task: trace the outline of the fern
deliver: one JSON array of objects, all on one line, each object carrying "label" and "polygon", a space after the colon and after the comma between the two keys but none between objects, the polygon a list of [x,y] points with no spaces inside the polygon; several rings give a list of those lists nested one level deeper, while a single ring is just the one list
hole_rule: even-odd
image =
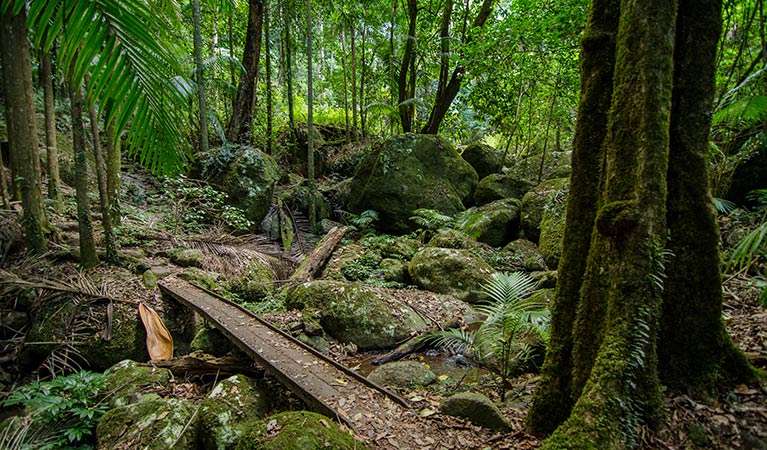
[{"label": "fern", "polygon": [[721,214],[728,215],[736,209],[736,205],[732,202],[723,198],[713,197],[712,199],[715,209]]}]

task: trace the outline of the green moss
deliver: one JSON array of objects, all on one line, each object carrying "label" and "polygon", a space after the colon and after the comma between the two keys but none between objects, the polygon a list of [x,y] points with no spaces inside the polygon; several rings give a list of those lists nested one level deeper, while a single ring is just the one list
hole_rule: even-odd
[{"label": "green moss", "polygon": [[596,221],[597,228],[604,236],[617,237],[625,235],[633,229],[637,225],[640,215],[637,200],[622,200],[611,202],[606,204],[599,210]]},{"label": "green moss", "polygon": [[515,199],[503,199],[478,207],[472,208],[456,216],[457,228],[461,231],[483,243],[496,247],[500,247],[506,244],[517,235],[519,231],[521,202]]},{"label": "green moss", "polygon": [[477,302],[483,299],[479,291],[481,284],[495,271],[486,262],[465,250],[461,250],[427,247],[414,256],[408,268],[411,278],[415,284],[422,288],[433,292],[453,295],[462,300],[470,302]]},{"label": "green moss", "polygon": [[534,242],[538,242],[540,234],[540,226],[545,209],[557,194],[568,186],[569,182],[569,178],[558,178],[556,179],[546,180],[525,194],[522,199],[521,226],[524,232],[526,238]]},{"label": "green moss", "polygon": [[366,446],[357,441],[349,434],[344,432],[330,419],[319,414],[305,411],[297,411],[279,414],[251,424],[246,428],[236,447],[237,450],[367,450]]},{"label": "green moss", "polygon": [[276,276],[270,265],[268,260],[253,259],[249,262],[247,267],[239,277],[233,280],[228,283],[228,290],[236,295],[245,302],[256,302],[261,300],[269,294],[272,290]]},{"label": "green moss", "polygon": [[175,450],[196,450],[197,426],[195,422],[195,406],[185,400],[171,399],[150,399],[134,404],[115,408],[108,411],[102,418],[97,427],[96,434],[100,448],[131,448],[153,450],[165,450],[171,448]]},{"label": "green moss", "polygon": [[172,377],[170,370],[162,368],[140,366],[134,361],[128,360],[124,360],[109,368],[105,373],[105,391],[110,392],[109,401],[110,407],[117,407],[138,402],[142,399],[143,393],[146,389],[157,388],[167,388]]},{"label": "green moss", "polygon": [[224,356],[235,348],[231,342],[218,330],[211,326],[206,324],[200,328],[189,345],[191,351],[200,351],[215,356]]},{"label": "green moss", "polygon": [[475,393],[463,392],[454,395],[442,401],[440,408],[443,414],[471,419],[473,424],[493,429],[507,431],[510,427],[498,408],[484,395]]},{"label": "green moss", "polygon": [[171,262],[182,267],[192,267],[203,268],[205,255],[200,249],[193,249],[175,248],[177,249],[172,249],[167,252]]}]

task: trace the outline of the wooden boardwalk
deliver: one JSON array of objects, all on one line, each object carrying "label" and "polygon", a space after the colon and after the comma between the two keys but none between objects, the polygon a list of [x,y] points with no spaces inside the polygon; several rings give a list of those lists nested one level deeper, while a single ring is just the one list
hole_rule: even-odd
[{"label": "wooden boardwalk", "polygon": [[405,400],[330,359],[254,315],[240,306],[203,289],[180,280],[160,282],[161,292],[198,312],[242,350],[304,400],[310,407],[351,427],[360,439],[377,442],[382,436],[390,436],[399,426],[404,417],[414,415]]}]

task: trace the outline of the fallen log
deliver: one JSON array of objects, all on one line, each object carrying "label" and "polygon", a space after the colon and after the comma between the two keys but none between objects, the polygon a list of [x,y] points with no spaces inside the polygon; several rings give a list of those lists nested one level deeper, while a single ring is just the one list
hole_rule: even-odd
[{"label": "fallen log", "polygon": [[203,359],[187,355],[169,360],[156,361],[140,364],[143,366],[152,366],[169,369],[174,375],[179,377],[194,376],[215,376],[219,378],[239,374],[247,375],[253,377],[258,377],[263,376],[264,372],[263,368],[259,367],[252,363],[246,358],[231,356],[226,356],[218,358]]},{"label": "fallen log", "polygon": [[291,277],[290,280],[298,283],[309,281],[320,271],[330,257],[349,228],[347,227],[334,227],[320,242],[317,246],[302,262]]}]

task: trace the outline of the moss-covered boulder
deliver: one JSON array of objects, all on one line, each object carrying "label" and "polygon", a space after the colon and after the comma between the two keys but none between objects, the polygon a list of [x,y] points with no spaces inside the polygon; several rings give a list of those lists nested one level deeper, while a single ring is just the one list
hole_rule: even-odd
[{"label": "moss-covered boulder", "polygon": [[217,329],[209,325],[203,325],[199,329],[189,345],[191,351],[199,351],[213,356],[220,357],[225,355],[235,349],[234,345]]},{"label": "moss-covered boulder", "polygon": [[228,282],[228,290],[233,293],[243,300],[249,302],[258,302],[268,295],[272,291],[277,275],[273,268],[273,264],[274,258],[264,255],[258,258],[251,259],[245,268],[239,276]]},{"label": "moss-covered boulder", "polygon": [[381,289],[353,283],[322,280],[297,285],[287,290],[286,307],[298,309],[312,308],[317,311],[323,330],[334,338],[343,342],[353,342],[360,350],[383,349],[390,348],[413,333],[426,327],[424,320],[412,309]]},{"label": "moss-covered boulder", "polygon": [[244,423],[265,417],[270,408],[269,397],[265,390],[259,387],[254,380],[243,375],[235,375],[218,383],[209,394],[199,405],[199,414],[200,447],[205,450],[223,450],[232,448],[242,433],[241,427]]},{"label": "moss-covered boulder", "polygon": [[154,367],[140,366],[135,361],[125,360],[116,364],[105,371],[105,391],[111,393],[108,399],[110,407],[117,407],[139,402],[147,392],[153,388],[168,388],[172,375],[168,369]]},{"label": "moss-covered boulder", "polygon": [[258,422],[250,423],[244,430],[236,446],[236,450],[360,450],[367,450],[366,446],[356,440],[348,433],[341,430],[333,420],[316,413],[305,411],[291,411],[268,417]]},{"label": "moss-covered boulder", "polygon": [[545,261],[537,245],[530,241],[525,239],[518,239],[509,243],[503,248],[502,253],[510,256],[514,265],[530,272],[546,270],[546,266]]},{"label": "moss-covered boulder", "polygon": [[428,367],[421,363],[416,361],[397,361],[382,365],[374,369],[367,377],[370,381],[382,386],[387,386],[397,388],[413,388],[419,386],[425,386],[433,383],[436,379],[436,375]]},{"label": "moss-covered boulder", "polygon": [[212,149],[206,154],[197,155],[201,176],[217,185],[228,194],[228,200],[234,205],[242,208],[247,219],[258,225],[267,213],[271,205],[275,187],[279,177],[278,164],[272,157],[252,147],[229,144],[221,147]]},{"label": "moss-covered boulder", "polygon": [[449,294],[470,303],[475,303],[483,299],[479,291],[482,285],[494,272],[491,266],[483,260],[464,250],[427,247],[413,257],[408,268],[411,278],[415,284],[424,289],[438,293]]},{"label": "moss-covered boulder", "polygon": [[474,204],[479,205],[486,204],[496,200],[507,198],[515,198],[520,199],[530,190],[535,187],[535,183],[527,180],[518,178],[505,174],[491,174],[479,180],[474,195]]},{"label": "moss-covered boulder", "polygon": [[[312,190],[309,188],[309,184],[306,179],[296,175],[289,175],[289,183],[286,187],[277,188],[277,198],[282,201],[285,206],[289,207],[291,211],[299,211],[307,217],[309,216],[309,208]],[[330,217],[331,208],[327,200],[318,191],[314,191],[315,208],[316,216],[318,221]]]},{"label": "moss-covered boulder", "polygon": [[510,426],[497,407],[485,396],[481,394],[464,392],[456,394],[442,401],[440,408],[443,414],[459,417],[466,418],[476,425],[496,430],[507,431]]},{"label": "moss-covered boulder", "polygon": [[357,170],[351,185],[349,206],[352,211],[357,213],[370,209],[378,211],[380,219],[376,226],[383,231],[399,233],[413,232],[417,228],[410,220],[414,210],[421,208],[436,210],[451,216],[465,209],[464,202],[470,199],[478,180],[475,170],[458,154],[450,143],[434,135],[407,133],[393,138],[372,150]]},{"label": "moss-covered boulder", "polygon": [[479,178],[481,179],[495,172],[499,171],[503,163],[503,154],[491,146],[480,142],[473,142],[466,147],[462,152],[462,156],[475,170]]},{"label": "moss-covered boulder", "polygon": [[[34,315],[26,338],[28,342],[70,342],[77,335],[75,347],[93,370],[104,370],[125,359],[143,362],[148,359],[145,341],[146,333],[135,306],[123,303],[112,303],[111,325],[107,317],[108,301],[76,302],[71,298],[63,297],[56,301],[45,302]],[[18,360],[24,368],[36,367],[56,349],[56,345],[28,345],[22,351]]]},{"label": "moss-covered boulder", "polygon": [[380,271],[384,281],[402,283],[400,284],[405,284],[409,282],[409,275],[407,269],[407,263],[399,259],[385,258],[379,264]]},{"label": "moss-covered boulder", "polygon": [[177,249],[172,249],[167,252],[171,262],[182,267],[189,267],[202,268],[204,265],[205,255],[200,249],[196,249],[176,248]]},{"label": "moss-covered boulder", "polygon": [[558,178],[556,179],[546,180],[524,195],[522,199],[521,225],[526,238],[534,242],[538,242],[540,235],[540,227],[544,211],[554,197],[567,189],[569,182],[569,178]]},{"label": "moss-covered boulder", "polygon": [[565,186],[554,194],[544,209],[540,226],[539,248],[548,266],[552,268],[557,268],[562,252],[564,239],[568,185],[566,183]]},{"label": "moss-covered boulder", "polygon": [[503,199],[478,207],[474,207],[460,214],[456,218],[457,228],[461,231],[483,243],[496,247],[500,247],[511,241],[519,233],[520,217],[520,201],[515,199]]},{"label": "moss-covered boulder", "polygon": [[435,233],[428,241],[427,247],[435,247],[457,249],[478,249],[481,245],[477,240],[465,232],[453,229],[444,229]]},{"label": "moss-covered boulder", "polygon": [[100,420],[96,430],[96,436],[99,444],[98,449],[133,449],[164,450],[168,449],[181,450],[197,450],[197,428],[195,411],[196,406],[187,401],[173,398],[165,399],[154,396],[137,403],[111,409]]}]

